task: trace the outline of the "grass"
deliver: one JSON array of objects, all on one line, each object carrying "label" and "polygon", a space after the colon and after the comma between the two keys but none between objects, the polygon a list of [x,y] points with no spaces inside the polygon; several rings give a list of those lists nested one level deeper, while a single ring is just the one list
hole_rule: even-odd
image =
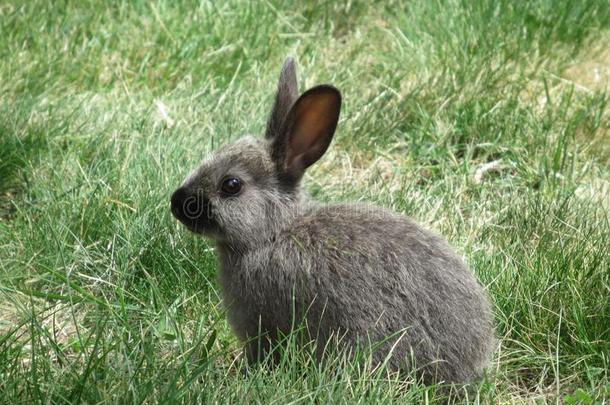
[{"label": "grass", "polygon": [[227,326],[219,299],[214,251],[207,242],[188,233],[172,219],[168,208],[169,194],[209,151],[245,133],[262,133],[281,62],[289,53],[299,60],[301,88],[328,81],[343,90],[345,104],[335,143],[328,155],[306,177],[307,188],[323,201],[364,200],[391,207],[444,234],[463,255],[492,298],[499,344],[487,378],[472,385],[461,401],[504,403],[523,402],[610,403],[610,52],[610,7],[605,0],[464,1],[370,2],[188,1],[47,2],[3,1],[0,5],[0,396],[5,402],[233,402],[237,403],[418,402],[441,400],[442,391],[401,380],[382,369],[373,371],[338,356],[321,367],[291,344],[278,369],[256,368],[245,373],[239,345]]}]

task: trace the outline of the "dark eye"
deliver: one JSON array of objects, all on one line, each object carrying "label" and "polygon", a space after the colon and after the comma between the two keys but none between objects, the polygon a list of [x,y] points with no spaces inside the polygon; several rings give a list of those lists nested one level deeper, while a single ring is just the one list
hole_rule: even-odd
[{"label": "dark eye", "polygon": [[231,178],[227,178],[222,182],[221,187],[221,191],[226,194],[229,195],[234,195],[240,192],[242,187],[242,183],[239,179],[230,177]]}]

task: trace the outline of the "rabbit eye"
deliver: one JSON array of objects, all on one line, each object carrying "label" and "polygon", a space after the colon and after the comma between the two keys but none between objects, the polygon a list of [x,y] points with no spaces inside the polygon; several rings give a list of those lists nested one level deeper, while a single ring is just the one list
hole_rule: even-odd
[{"label": "rabbit eye", "polygon": [[234,195],[240,192],[242,187],[242,183],[238,178],[234,178],[230,177],[231,178],[227,178],[222,182],[221,187],[221,191],[226,194],[229,195]]}]

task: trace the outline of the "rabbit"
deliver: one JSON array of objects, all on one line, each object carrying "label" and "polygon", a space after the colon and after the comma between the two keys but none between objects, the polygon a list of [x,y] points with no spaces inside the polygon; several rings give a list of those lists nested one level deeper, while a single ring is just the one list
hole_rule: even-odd
[{"label": "rabbit", "polygon": [[342,100],[340,91],[331,85],[318,85],[298,95],[295,61],[287,57],[281,71],[274,104],[267,122],[264,138],[248,136],[220,149],[197,168],[171,196],[171,211],[189,230],[214,240],[218,254],[221,295],[232,330],[243,343],[247,359],[257,362],[280,337],[289,333],[295,322],[304,321],[310,338],[316,343],[318,359],[322,359],[323,348],[333,341],[350,351],[367,342],[376,344],[370,359],[376,364],[384,363],[392,370],[414,370],[424,382],[463,383],[479,378],[490,360],[494,338],[490,305],[486,294],[473,275],[445,240],[403,215],[368,204],[324,204],[308,199],[300,184],[305,170],[321,158],[329,147],[338,123]]}]

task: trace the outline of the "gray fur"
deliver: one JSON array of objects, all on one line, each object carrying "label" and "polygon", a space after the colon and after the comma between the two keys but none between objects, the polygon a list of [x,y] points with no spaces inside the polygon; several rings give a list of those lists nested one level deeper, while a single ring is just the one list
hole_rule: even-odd
[{"label": "gray fur", "polygon": [[[280,126],[285,133],[276,133],[263,139],[246,137],[219,151],[188,178],[181,188],[183,194],[201,195],[212,219],[202,225],[199,220],[183,220],[191,230],[206,235],[217,242],[220,265],[220,285],[230,324],[239,338],[246,343],[248,358],[258,359],[261,341],[251,340],[262,332],[273,342],[279,332],[289,333],[295,322],[293,315],[304,318],[309,335],[323,348],[334,336],[341,336],[340,343],[348,349],[360,343],[384,341],[372,356],[376,363],[383,361],[390,352],[389,364],[392,369],[408,370],[415,365],[425,381],[465,382],[480,376],[490,357],[494,340],[490,306],[485,293],[472,274],[444,239],[421,227],[411,219],[387,210],[369,205],[353,204],[323,205],[305,198],[297,177],[287,178],[282,154],[274,153],[279,137],[290,139],[290,128],[301,124],[284,122]],[[290,89],[290,96],[278,96],[271,115],[286,120],[302,101],[306,93],[296,101]],[[245,185],[238,196],[227,198],[218,193],[219,183],[228,176],[238,176]],[[288,60],[282,72],[277,93],[285,92],[286,66],[294,72],[294,62]],[[329,122],[328,129],[322,130],[323,144],[329,143],[334,131],[333,123]],[[179,198],[172,196],[172,210],[179,210]]]}]

